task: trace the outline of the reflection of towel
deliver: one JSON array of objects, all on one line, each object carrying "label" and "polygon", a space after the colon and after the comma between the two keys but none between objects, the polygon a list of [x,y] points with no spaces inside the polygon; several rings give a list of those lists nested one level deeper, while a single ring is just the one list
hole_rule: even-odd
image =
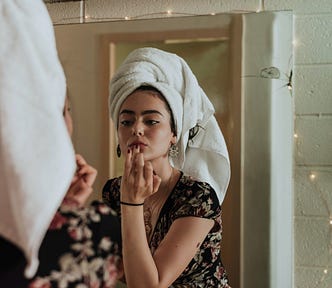
[{"label": "reflection of towel", "polygon": [[37,257],[39,248],[48,226],[69,185],[75,169],[74,151],[63,119],[62,112],[65,96],[65,78],[56,50],[53,27],[44,3],[40,0],[0,0],[0,15],[1,19],[0,32],[0,159],[1,166],[0,179],[0,236],[7,239],[22,249],[28,261],[26,276],[30,277],[35,273],[38,263]]},{"label": "reflection of towel", "polygon": [[[128,95],[141,85],[150,85],[158,89],[162,93],[169,103],[172,111],[177,129],[177,145],[179,149],[179,155],[172,163],[176,168],[180,169],[185,173],[207,182],[216,190],[220,202],[222,202],[228,186],[230,175],[230,167],[228,153],[224,138],[220,130],[214,115],[214,108],[204,92],[199,85],[196,78],[185,61],[177,55],[159,50],[155,48],[140,48],[132,52],[120,67],[112,79],[110,86],[110,114],[116,124],[121,104]],[[189,130],[197,125],[200,127],[198,133],[193,139],[188,141]]]}]

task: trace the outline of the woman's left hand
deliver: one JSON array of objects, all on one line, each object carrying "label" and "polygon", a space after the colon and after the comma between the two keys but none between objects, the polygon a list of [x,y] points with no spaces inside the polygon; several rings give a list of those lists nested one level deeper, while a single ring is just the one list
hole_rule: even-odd
[{"label": "woman's left hand", "polygon": [[76,154],[77,169],[70,186],[65,197],[64,201],[68,201],[68,200],[76,202],[80,206],[84,206],[88,198],[93,191],[93,184],[95,181],[97,174],[97,170],[91,166],[87,164],[85,160],[80,154]]}]

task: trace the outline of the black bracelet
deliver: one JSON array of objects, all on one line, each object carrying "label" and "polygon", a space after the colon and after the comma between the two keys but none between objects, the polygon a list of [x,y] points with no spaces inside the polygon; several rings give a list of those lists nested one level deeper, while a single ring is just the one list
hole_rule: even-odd
[{"label": "black bracelet", "polygon": [[144,201],[143,203],[132,203],[120,201],[120,204],[130,206],[140,206],[144,205]]}]

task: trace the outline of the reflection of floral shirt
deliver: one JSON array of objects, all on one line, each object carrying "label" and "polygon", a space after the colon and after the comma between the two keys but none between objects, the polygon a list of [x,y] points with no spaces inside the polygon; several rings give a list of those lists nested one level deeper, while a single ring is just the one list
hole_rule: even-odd
[{"label": "reflection of floral shirt", "polygon": [[108,288],[115,287],[117,280],[122,276],[123,272],[121,263],[120,230],[120,225],[118,219],[114,211],[104,204],[96,201],[86,208],[79,208],[73,207],[73,202],[64,202],[55,215],[41,246],[39,254],[40,262],[39,268],[35,277],[30,283],[29,288],[49,288],[53,287],[66,288],[84,288],[93,287]]},{"label": "reflection of floral shirt", "polygon": [[[222,234],[221,209],[216,193],[210,185],[206,183],[196,181],[190,177],[182,175],[178,182],[162,208],[157,223],[153,232],[149,246],[152,253],[156,250],[158,246],[169,230],[171,225],[177,218],[191,216],[213,219],[215,224],[201,245],[195,256],[183,272],[170,287],[177,288],[201,288],[205,287],[222,288],[230,288],[225,270],[221,260],[221,251],[220,247]],[[109,180],[105,185],[103,191],[103,200],[120,215],[120,206],[119,202],[121,177]]]}]

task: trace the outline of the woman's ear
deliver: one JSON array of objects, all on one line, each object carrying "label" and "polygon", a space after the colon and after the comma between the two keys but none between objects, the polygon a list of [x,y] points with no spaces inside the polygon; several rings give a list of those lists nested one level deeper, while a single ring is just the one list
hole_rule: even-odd
[{"label": "woman's ear", "polygon": [[175,145],[177,142],[177,136],[175,136],[174,133],[171,139],[171,145]]}]

